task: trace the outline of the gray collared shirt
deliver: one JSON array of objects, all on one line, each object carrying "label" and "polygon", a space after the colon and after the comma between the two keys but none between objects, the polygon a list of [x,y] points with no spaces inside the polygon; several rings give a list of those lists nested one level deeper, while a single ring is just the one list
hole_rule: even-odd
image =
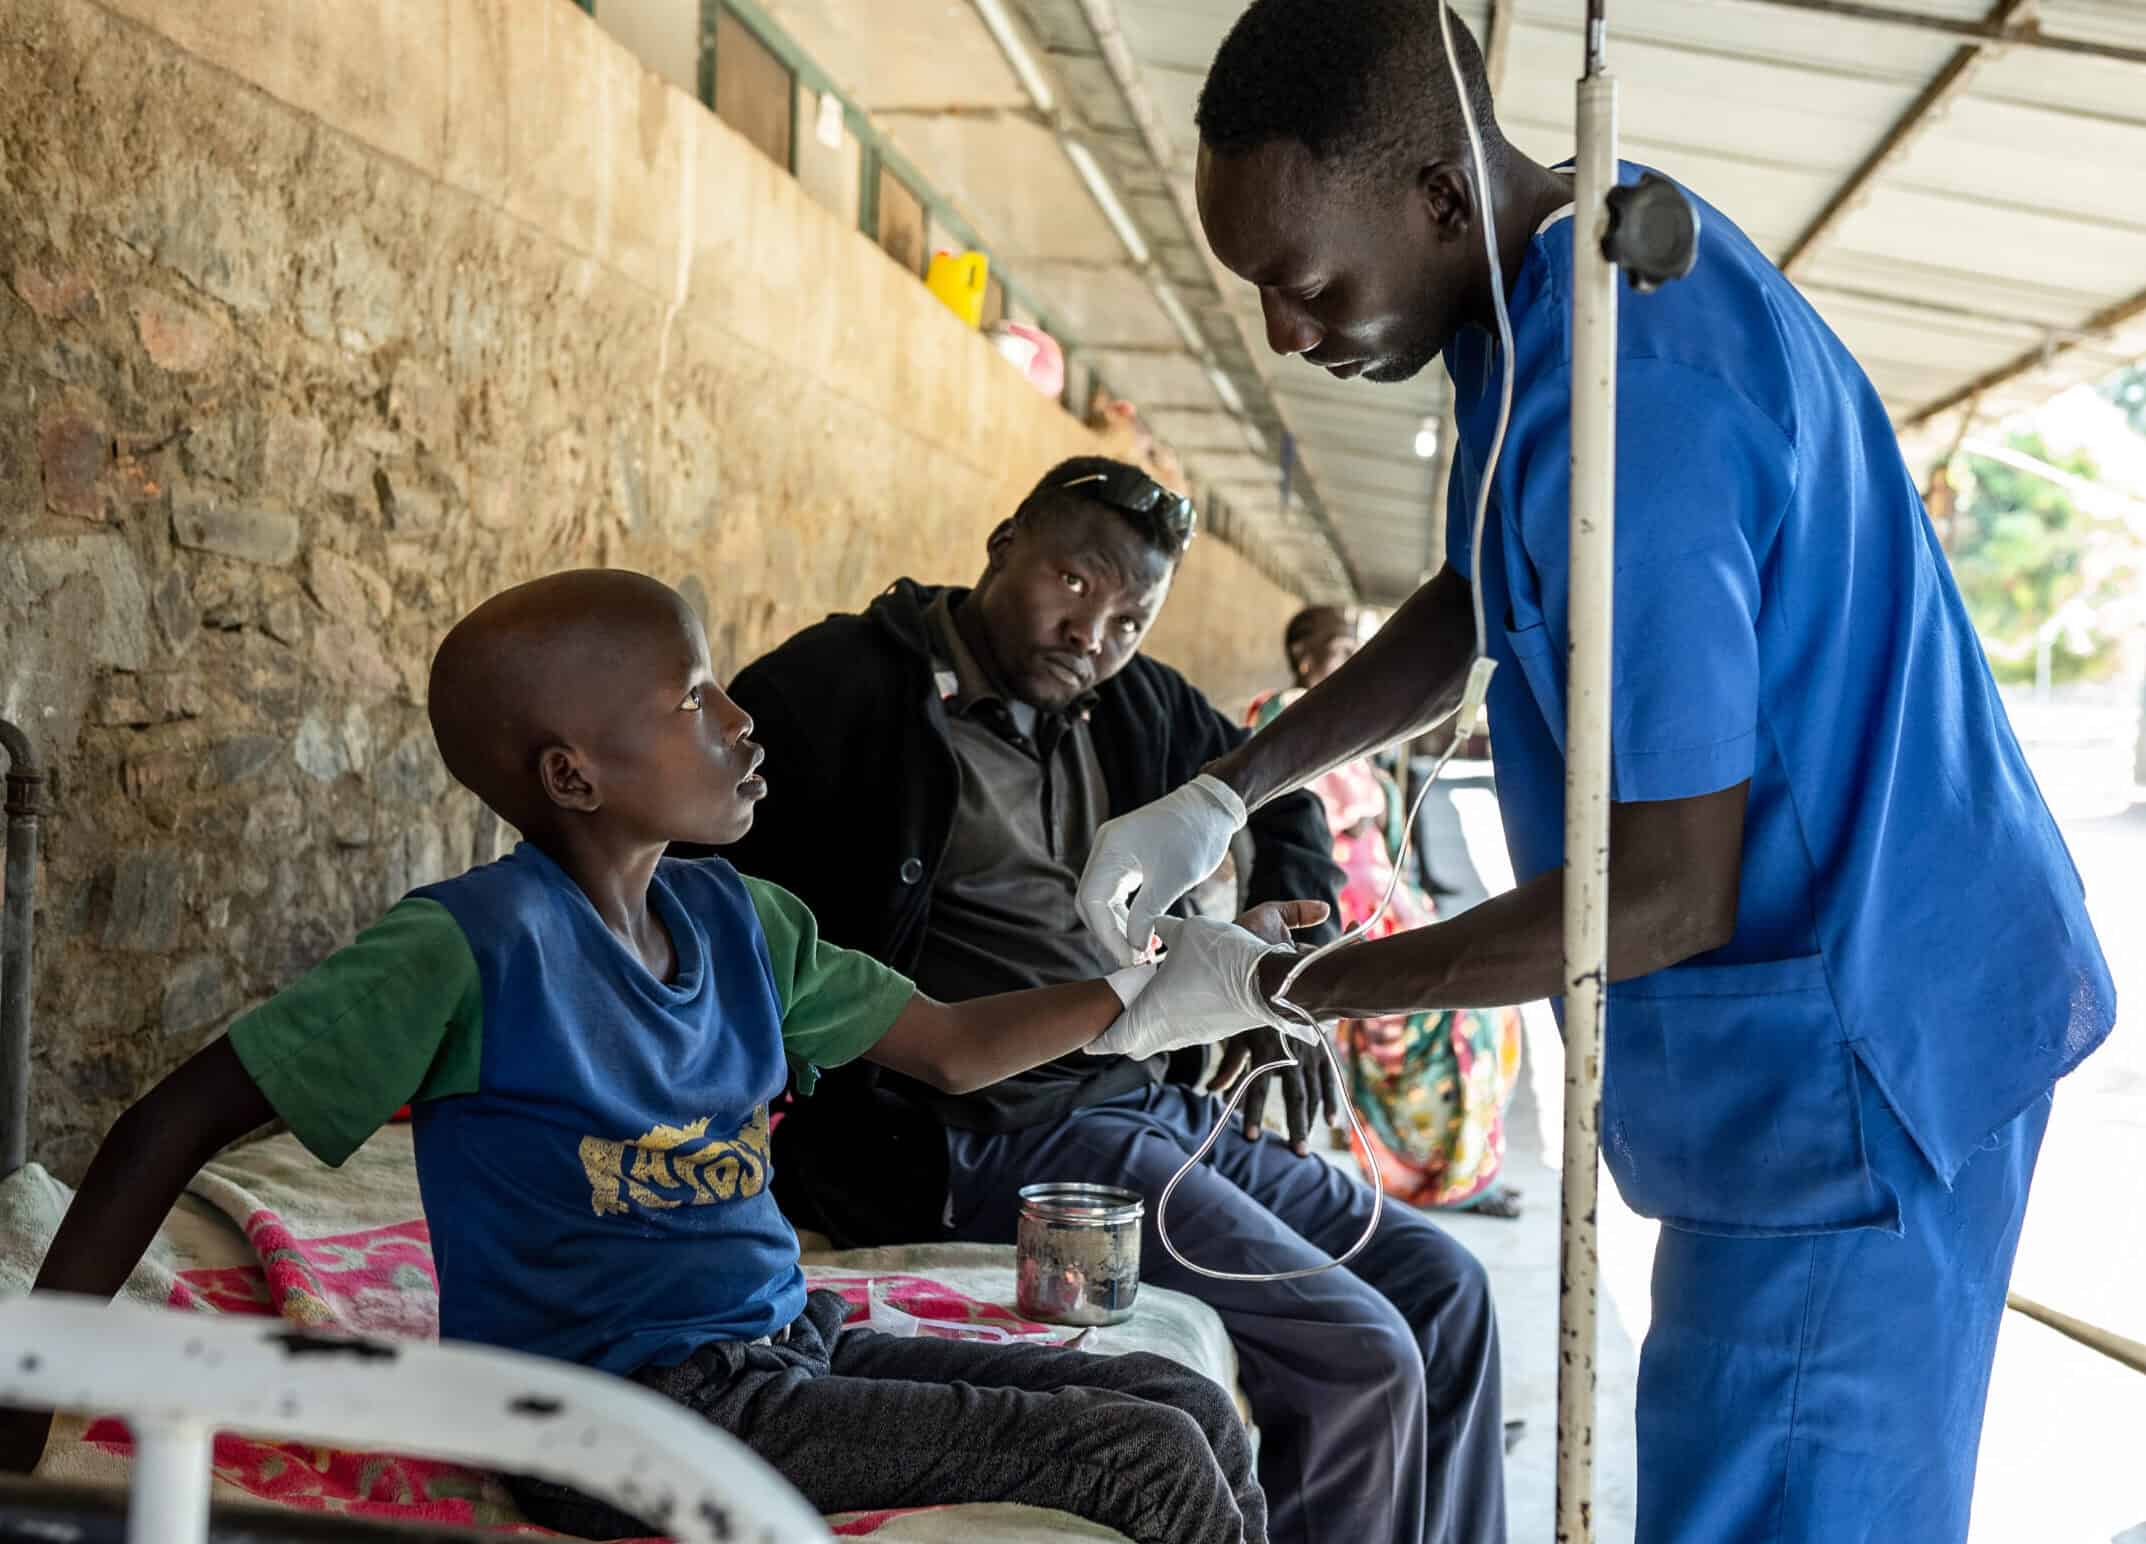
[{"label": "gray collared shirt", "polygon": [[[961,781],[952,828],[934,882],[929,924],[913,977],[926,994],[951,1001],[1102,976],[1115,965],[1080,920],[1075,905],[1078,882],[1097,828],[1108,813],[1108,796],[1087,721],[1087,701],[1062,713],[1035,709],[1001,689],[966,644],[943,595],[927,613],[936,674]],[[1075,1053],[959,1101],[977,1107],[978,1120],[961,1119],[955,1108],[942,1110],[958,1124],[998,1124],[1021,1107],[1044,1099],[1055,1104],[1074,1086],[1107,1078],[1112,1093],[1138,1086],[1152,1074],[1115,1058],[1099,1059]]]}]

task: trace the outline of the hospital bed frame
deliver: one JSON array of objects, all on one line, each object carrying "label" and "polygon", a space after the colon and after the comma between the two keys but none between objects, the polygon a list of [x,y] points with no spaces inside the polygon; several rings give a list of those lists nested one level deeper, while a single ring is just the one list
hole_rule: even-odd
[{"label": "hospital bed frame", "polygon": [[0,1305],[0,1405],[118,1413],[135,1439],[127,1544],[204,1544],[208,1537],[212,1438],[218,1430],[267,1430],[332,1448],[406,1452],[555,1480],[601,1497],[686,1544],[777,1544],[830,1538],[823,1522],[773,1469],[730,1435],[654,1392],[619,1378],[548,1359],[467,1345],[394,1342],[317,1335],[278,1320],[179,1312],[56,1294],[34,1294]]}]

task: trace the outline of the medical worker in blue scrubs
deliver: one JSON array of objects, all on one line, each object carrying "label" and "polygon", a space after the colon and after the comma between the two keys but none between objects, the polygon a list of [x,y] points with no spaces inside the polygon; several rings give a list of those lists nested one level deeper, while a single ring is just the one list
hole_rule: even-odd
[{"label": "medical worker in blue scrubs", "polygon": [[[1982,1413],[2008,1276],[2054,1085],[2106,1037],[2116,1003],[2074,866],[2028,771],[1878,395],[1810,305],[1730,220],[1705,205],[1695,272],[1653,295],[1624,295],[1619,343],[1609,1019],[1602,1126],[1606,1159],[1628,1204],[1663,1223],[1637,1398],[1642,1544],[1958,1540],[1965,1536]],[[1479,52],[1456,24],[1455,50],[1486,138],[1495,235],[1515,333],[1512,359],[1499,358],[1479,198],[1436,18],[1427,0],[1256,0],[1221,47],[1200,102],[1199,212],[1217,258],[1258,289],[1271,347],[1342,377],[1401,382],[1442,356],[1460,403],[1447,563],[1343,669],[1191,784],[1102,828],[1082,887],[1084,914],[1120,946],[1218,863],[1246,811],[1453,709],[1475,648],[1471,586],[1487,611],[1496,776],[1518,888],[1446,923],[1338,952],[1305,974],[1291,997],[1326,1018],[1519,1003],[1559,991],[1573,222],[1569,176],[1528,161],[1497,132]],[[1469,564],[1468,529],[1507,368],[1516,389],[1510,437],[1493,483],[1479,571]],[[1109,903],[1137,886],[1129,929]]]}]

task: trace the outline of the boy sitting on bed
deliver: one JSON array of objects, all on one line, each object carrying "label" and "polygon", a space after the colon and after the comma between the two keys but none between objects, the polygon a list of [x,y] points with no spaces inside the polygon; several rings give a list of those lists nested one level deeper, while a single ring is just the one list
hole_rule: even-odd
[{"label": "boy sitting on bed", "polygon": [[[509,858],[412,893],[369,930],[195,1056],[119,1119],[97,1156],[40,1273],[39,1288],[111,1296],[122,1284],[188,1180],[221,1147],[278,1117],[323,1161],[338,1165],[405,1102],[414,1102],[417,1167],[440,1280],[442,1333],[631,1375],[748,1442],[823,1512],[1001,1500],[1062,1509],[1158,1544],[1234,1544],[1265,1539],[1265,1510],[1239,1419],[1222,1388],[1161,1358],[845,1332],[842,1298],[805,1289],[796,1240],[770,1189],[767,1105],[791,1075],[808,1092],[818,1070],[861,1056],[955,1092],[988,1084],[1103,1037],[1187,1044],[1244,1029],[1246,963],[1325,910],[1303,902],[1249,916],[1262,938],[1227,928],[1148,973],[940,1005],[870,958],[823,944],[801,902],[714,859],[664,859],[671,841],[724,845],[742,835],[764,790],[751,722],[715,685],[700,622],[666,585],[622,571],[576,571],[526,584],[488,600],[450,632],[433,662],[428,709],[445,766],[526,838]],[[515,1493],[535,1522],[600,1537],[647,1530],[564,1487],[521,1480]],[[0,1464],[34,1461],[48,1418],[0,1417]]]}]

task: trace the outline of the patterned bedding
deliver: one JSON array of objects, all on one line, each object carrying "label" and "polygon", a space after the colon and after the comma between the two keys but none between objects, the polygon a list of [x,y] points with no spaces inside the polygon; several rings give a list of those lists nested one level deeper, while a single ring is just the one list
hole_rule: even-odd
[{"label": "patterned bedding", "polygon": [[[437,1288],[406,1127],[389,1127],[337,1171],[325,1169],[286,1135],[239,1148],[202,1171],[126,1288],[129,1297],[186,1311],[278,1315],[297,1324],[397,1338],[426,1339],[437,1336]],[[215,1444],[216,1489],[221,1496],[269,1501],[356,1517],[474,1526],[510,1535],[545,1536],[520,1519],[497,1477],[461,1466],[395,1455],[332,1452],[294,1443],[226,1435]],[[1012,1250],[1004,1247],[949,1245],[831,1253],[805,1237],[808,1280],[844,1293],[856,1322],[868,1318],[871,1302],[937,1325],[972,1324],[1023,1337],[1068,1334],[1020,1320],[1013,1310]],[[1014,1506],[963,1506],[922,1511],[856,1514],[829,1519],[836,1536],[1029,1544],[1121,1536],[1068,1515]],[[1144,1350],[1170,1357],[1236,1390],[1236,1360],[1216,1315],[1191,1298],[1149,1287],[1127,1324],[1092,1333],[1085,1344],[1096,1353]],[[72,1192],[33,1164],[0,1184],[0,1294],[26,1291]],[[39,1473],[59,1481],[123,1484],[132,1446],[116,1420],[61,1420]]]}]

